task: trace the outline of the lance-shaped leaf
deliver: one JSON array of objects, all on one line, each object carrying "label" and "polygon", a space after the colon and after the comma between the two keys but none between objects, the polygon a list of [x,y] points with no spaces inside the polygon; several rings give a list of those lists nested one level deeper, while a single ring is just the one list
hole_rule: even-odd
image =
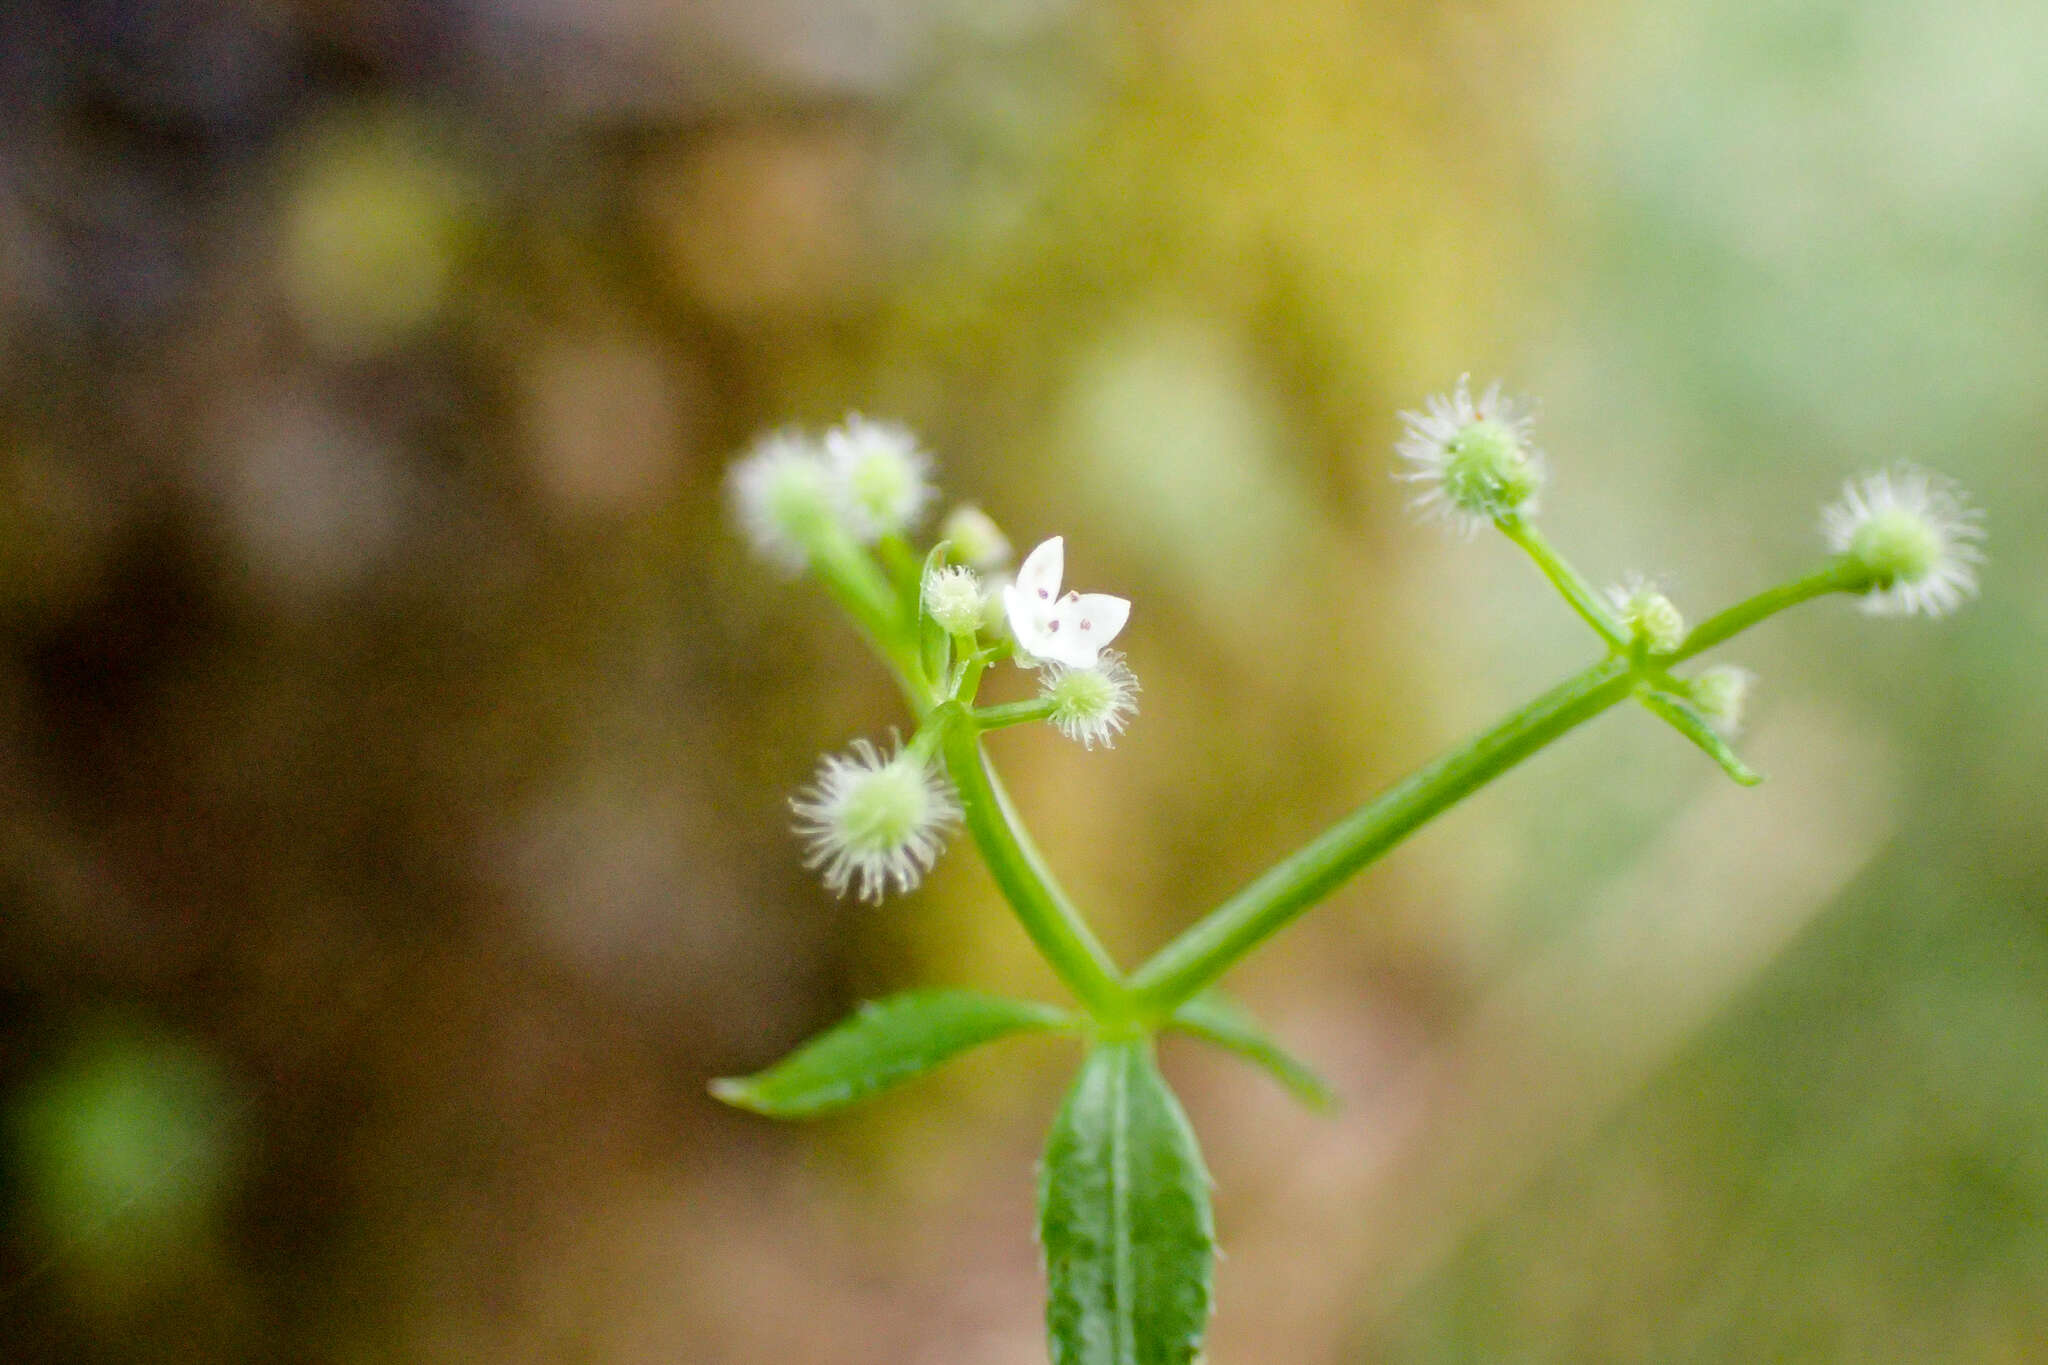
[{"label": "lance-shaped leaf", "polygon": [[1066,1013],[1047,1005],[1010,1000],[965,990],[936,990],[906,993],[863,1005],[856,1013],[764,1071],[748,1077],[715,1080],[709,1088],[725,1103],[773,1117],[808,1118],[842,1108],[926,1071],[972,1047],[1017,1032],[1065,1027],[1072,1022]]},{"label": "lance-shaped leaf", "polygon": [[1211,990],[1192,998],[1175,1010],[1169,1026],[1221,1047],[1261,1067],[1307,1107],[1326,1114],[1335,1108],[1335,1098],[1327,1083],[1308,1066],[1281,1047],[1246,1009],[1219,991]]},{"label": "lance-shaped leaf", "polygon": [[921,661],[927,678],[937,680],[944,678],[951,664],[952,643],[950,635],[932,618],[925,601],[925,586],[929,584],[934,574],[945,566],[950,543],[942,540],[929,551],[921,569],[917,589],[916,614]]},{"label": "lance-shaped leaf", "polygon": [[1154,1064],[1148,1041],[1102,1043],[1087,1057],[1050,1133],[1040,1175],[1040,1238],[1049,1287],[1047,1319],[1053,1365],[1187,1365],[1197,1357],[1211,1310],[1215,1242],[1206,1171],[1186,1116]]},{"label": "lance-shaped leaf", "polygon": [[1733,780],[1742,785],[1753,786],[1762,782],[1761,776],[1747,766],[1705,716],[1688,699],[1666,690],[1653,688],[1638,693],[1639,699],[1646,708],[1671,725],[1716,761]]}]

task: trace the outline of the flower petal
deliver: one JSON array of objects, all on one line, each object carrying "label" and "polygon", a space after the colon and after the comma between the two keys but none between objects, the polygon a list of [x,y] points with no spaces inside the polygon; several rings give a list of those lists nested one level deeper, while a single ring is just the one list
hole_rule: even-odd
[{"label": "flower petal", "polygon": [[1018,662],[1028,668],[1037,658],[1046,656],[1048,643],[1056,638],[1047,629],[1051,619],[1050,605],[1038,601],[1018,583],[1004,585],[1002,592],[1005,611],[1011,634],[1019,651]]},{"label": "flower petal", "polygon": [[1113,641],[1128,621],[1131,605],[1127,599],[1107,594],[1089,593],[1068,596],[1062,603],[1062,618],[1070,623],[1062,628],[1062,634],[1072,631],[1068,643],[1085,642],[1090,656],[1085,666],[1094,667],[1096,653]]},{"label": "flower petal", "polygon": [[1027,600],[1035,600],[1048,608],[1058,596],[1063,576],[1063,537],[1056,536],[1043,542],[1033,549],[1018,570],[1016,582]]},{"label": "flower petal", "polygon": [[1029,660],[1060,657],[1056,611],[1063,570],[1063,537],[1053,537],[1036,546],[1021,565],[1015,582],[1004,587],[1003,600],[1010,629],[1021,654],[1018,662],[1028,664]]},{"label": "flower petal", "polygon": [[1116,636],[1128,618],[1130,607],[1128,600],[1103,594],[1069,594],[1055,602],[1049,612],[1033,611],[1029,614],[1037,636],[1036,642],[1025,645],[1033,654],[1075,668],[1087,669],[1095,667],[1100,650]]}]

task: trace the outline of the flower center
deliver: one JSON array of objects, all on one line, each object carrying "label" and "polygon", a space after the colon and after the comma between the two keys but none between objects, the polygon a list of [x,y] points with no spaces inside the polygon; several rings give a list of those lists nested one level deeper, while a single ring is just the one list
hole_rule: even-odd
[{"label": "flower center", "polygon": [[770,521],[792,538],[801,542],[809,539],[833,520],[832,496],[823,476],[816,470],[803,463],[791,462],[778,470],[764,491],[763,502]]},{"label": "flower center", "polygon": [[1442,482],[1445,496],[1459,509],[1491,517],[1516,510],[1537,493],[1540,481],[1534,465],[1515,432],[1500,422],[1482,419],[1468,424],[1446,443]]},{"label": "flower center", "polygon": [[904,460],[885,454],[869,454],[853,465],[847,476],[847,492],[861,510],[881,524],[889,525],[901,519],[915,504],[917,493],[917,474]]},{"label": "flower center", "polygon": [[1926,517],[1907,508],[1894,506],[1874,513],[1854,532],[1849,553],[1884,587],[1897,582],[1915,582],[1927,576],[1937,566],[1946,549],[1941,533]]},{"label": "flower center", "polygon": [[839,816],[840,830],[848,847],[860,853],[886,853],[904,846],[926,822],[930,813],[930,795],[922,774],[912,762],[899,760],[868,774],[847,792]]},{"label": "flower center", "polygon": [[1102,672],[1095,669],[1074,669],[1063,672],[1053,684],[1050,692],[1057,714],[1080,719],[1094,719],[1103,716],[1114,708],[1118,699],[1116,685]]}]

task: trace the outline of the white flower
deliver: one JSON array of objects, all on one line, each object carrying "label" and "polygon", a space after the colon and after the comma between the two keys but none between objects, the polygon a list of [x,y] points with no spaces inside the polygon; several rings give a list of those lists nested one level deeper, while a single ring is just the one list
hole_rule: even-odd
[{"label": "white flower", "polygon": [[1970,505],[1961,490],[1951,482],[1909,465],[1859,475],[1846,484],[1840,500],[1822,509],[1822,531],[1831,550],[1854,561],[1871,576],[1862,604],[1865,612],[1884,615],[1924,613],[1934,617],[1954,609],[1977,591],[1976,566],[1983,562],[1981,512]]},{"label": "white flower", "polygon": [[1686,635],[1686,626],[1681,613],[1657,585],[1637,574],[1630,574],[1623,584],[1607,588],[1608,598],[1633,636],[1645,643],[1652,652],[1663,653],[1676,649]]},{"label": "white flower", "polygon": [[874,421],[855,414],[825,436],[824,444],[850,528],[857,538],[870,543],[885,535],[902,532],[914,525],[936,493],[930,481],[932,461],[905,426]]},{"label": "white flower", "polygon": [[735,462],[727,475],[727,489],[737,522],[758,553],[791,572],[801,571],[809,558],[808,541],[838,519],[838,496],[832,471],[816,443],[799,432],[781,429],[758,438],[747,454]]},{"label": "white flower", "polygon": [[1534,513],[1545,470],[1542,456],[1529,442],[1534,419],[1529,406],[1503,395],[1499,382],[1492,384],[1476,402],[1470,396],[1467,377],[1462,376],[1452,394],[1429,396],[1425,412],[1404,411],[1398,415],[1408,429],[1396,446],[1397,454],[1413,466],[1396,477],[1427,485],[1411,504],[1420,513],[1448,520],[1468,534],[1504,515]]},{"label": "white flower", "polygon": [[960,565],[936,567],[926,578],[923,587],[923,601],[927,613],[948,634],[958,636],[974,633],[983,621],[984,595],[978,577],[972,569]]},{"label": "white flower", "polygon": [[1139,686],[1120,653],[1107,650],[1094,667],[1078,668],[1055,662],[1048,666],[1041,681],[1040,696],[1054,703],[1049,719],[1065,736],[1091,749],[1097,744],[1113,748],[1113,737],[1124,729],[1134,709]]},{"label": "white flower", "polygon": [[1019,652],[1019,662],[1029,667],[1046,660],[1082,669],[1095,667],[1100,650],[1114,640],[1129,619],[1129,600],[1105,594],[1060,593],[1063,571],[1063,537],[1054,537],[1038,545],[1021,564],[1015,582],[1002,589],[1005,613]]},{"label": "white flower", "polygon": [[796,829],[807,845],[806,866],[821,871],[825,886],[839,896],[856,887],[859,899],[878,902],[891,882],[899,893],[914,890],[942,850],[946,833],[962,815],[951,786],[926,762],[902,749],[885,759],[873,744],[863,739],[854,741],[852,755],[828,755],[821,764],[814,784],[790,802],[797,818]]}]

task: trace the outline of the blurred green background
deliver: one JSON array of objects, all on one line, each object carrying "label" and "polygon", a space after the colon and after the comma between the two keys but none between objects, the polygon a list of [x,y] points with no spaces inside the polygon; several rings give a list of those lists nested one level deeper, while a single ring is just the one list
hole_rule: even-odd
[{"label": "blurred green background", "polygon": [[1129,595],[1143,713],[1107,755],[1034,731],[992,741],[1046,849],[1129,963],[1340,811],[1586,659],[1586,635],[1507,547],[1409,523],[1391,467],[1396,413],[1469,370],[1542,397],[1552,536],[1600,581],[1653,572],[1695,616],[1813,562],[1815,511],[1850,471],[1909,458],[1958,477],[1991,513],[1984,598],[1950,621],[1875,621],[1822,602],[1721,651],[1762,674],[1748,751],[1772,781],[1742,793],[1660,726],[1619,711],[1459,808],[1244,967],[1233,982],[1344,1094],[1334,1121],[1300,1115],[1260,1077],[1178,1046],[1165,1059],[1209,1147],[1225,1250],[1212,1362],[2048,1360],[2048,536],[2048,15],[2032,0],[1408,4],[987,0],[11,0],[0,35],[0,1352],[9,1362],[785,1362],[999,1365],[1042,1359],[1030,1165],[1071,1059],[1056,1041],[1009,1044],[844,1120],[781,1128],[712,1105],[705,1079],[762,1065],[866,995],[933,981],[1052,990],[964,848],[912,899],[836,904],[802,873],[784,802],[823,751],[902,722],[886,679],[813,593],[750,562],[721,516],[722,466],[759,428],[862,411],[911,422],[939,455],[948,494],[979,501],[1023,544],[1065,532],[1079,578]]}]

